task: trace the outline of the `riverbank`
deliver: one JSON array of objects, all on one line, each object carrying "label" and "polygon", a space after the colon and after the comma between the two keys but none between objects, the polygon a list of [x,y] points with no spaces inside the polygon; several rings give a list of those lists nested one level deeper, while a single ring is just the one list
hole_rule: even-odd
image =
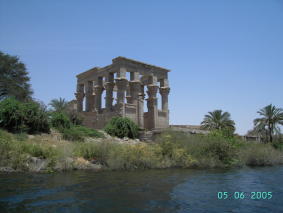
[{"label": "riverbank", "polygon": [[0,171],[5,172],[19,171],[36,172],[49,172],[75,170],[123,170],[177,168],[227,168],[249,166],[269,166],[283,164],[283,152],[276,148],[271,144],[264,144],[245,142],[238,138],[229,139],[215,135],[192,135],[180,132],[169,131],[162,134],[158,137],[154,143],[143,143],[138,140],[120,139],[105,134],[105,138],[87,138],[83,141],[78,142],[63,140],[61,134],[53,131],[51,134],[31,135],[20,134],[12,134],[0,129]]}]

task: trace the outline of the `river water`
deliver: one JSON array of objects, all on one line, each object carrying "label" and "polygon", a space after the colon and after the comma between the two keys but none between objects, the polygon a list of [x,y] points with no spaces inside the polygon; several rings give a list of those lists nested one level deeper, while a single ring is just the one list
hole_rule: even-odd
[{"label": "river water", "polygon": [[[188,170],[184,169],[154,170],[126,172],[100,172],[78,171],[64,173],[50,174],[0,174],[0,212],[83,212],[112,212],[116,213],[139,212],[235,212],[267,212],[271,213],[278,212],[283,212],[283,166],[277,167],[250,168],[223,170]],[[257,195],[252,198],[252,192],[259,192]],[[227,198],[224,199],[225,195],[221,192],[227,192]]]}]

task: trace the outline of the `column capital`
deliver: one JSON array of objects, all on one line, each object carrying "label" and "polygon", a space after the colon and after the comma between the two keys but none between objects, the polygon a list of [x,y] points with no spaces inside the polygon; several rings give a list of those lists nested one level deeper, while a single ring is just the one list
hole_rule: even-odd
[{"label": "column capital", "polygon": [[78,92],[76,93],[75,94],[77,100],[82,100],[84,98],[85,94],[81,92]]},{"label": "column capital", "polygon": [[114,86],[115,86],[114,82],[106,82],[104,86],[106,90],[113,90]]},{"label": "column capital", "polygon": [[100,94],[101,94],[104,88],[102,86],[98,85],[97,85],[93,87],[95,88],[94,89],[95,95]]},{"label": "column capital", "polygon": [[116,78],[115,81],[118,89],[125,90],[126,90],[127,84],[128,84],[128,80],[125,78]]},{"label": "column capital", "polygon": [[139,93],[138,95],[140,99],[144,100],[145,96],[145,94],[143,93]]},{"label": "column capital", "polygon": [[149,98],[153,98],[156,97],[157,92],[159,87],[156,85],[150,84],[152,85],[148,85],[147,88],[148,88],[147,93],[149,97]]},{"label": "column capital", "polygon": [[160,86],[159,91],[162,96],[168,95],[170,91],[170,88],[168,87],[161,87]]},{"label": "column capital", "polygon": [[141,85],[141,82],[139,81],[129,81],[129,83],[131,90],[134,90],[138,92],[142,89],[140,89]]}]

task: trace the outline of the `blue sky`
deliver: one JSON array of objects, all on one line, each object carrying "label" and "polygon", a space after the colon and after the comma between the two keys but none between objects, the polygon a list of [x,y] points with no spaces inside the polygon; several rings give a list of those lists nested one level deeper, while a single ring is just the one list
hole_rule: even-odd
[{"label": "blue sky", "polygon": [[279,107],[283,107],[282,83],[283,79],[283,0],[239,0],[235,1],[217,0],[173,1],[143,0],[115,1],[57,0],[51,1],[23,0],[0,0],[0,51],[13,55],[17,55],[25,63],[30,74],[34,97],[47,103],[52,99],[62,97],[68,100],[74,99],[76,83],[75,75],[95,66],[104,66],[110,64],[113,57],[123,56],[170,69],[169,79],[171,88],[169,103],[171,124],[199,124],[207,112],[219,109],[230,112],[236,123],[237,132],[243,134],[253,126],[252,120],[257,117],[257,110],[271,103]]}]

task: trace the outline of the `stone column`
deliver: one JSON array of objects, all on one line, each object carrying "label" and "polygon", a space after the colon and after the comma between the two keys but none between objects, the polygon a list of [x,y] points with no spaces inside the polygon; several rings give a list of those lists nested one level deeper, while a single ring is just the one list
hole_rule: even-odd
[{"label": "stone column", "polygon": [[107,111],[111,111],[112,110],[113,98],[114,100],[113,96],[113,92],[114,84],[113,82],[106,82],[105,85],[106,95],[105,99],[106,97],[106,109]]},{"label": "stone column", "polygon": [[85,95],[84,92],[84,84],[77,84],[77,92],[75,94],[77,102],[77,110],[78,112],[82,112],[83,110],[83,99]]},{"label": "stone column", "polygon": [[170,91],[170,88],[168,87],[160,87],[159,91],[161,95],[162,101],[162,111],[167,112],[168,112],[168,95]]},{"label": "stone column", "polygon": [[130,86],[128,86],[126,90],[126,97],[127,103],[131,103],[130,104],[132,103],[132,99],[130,90]]},{"label": "stone column", "polygon": [[149,122],[149,129],[155,129],[157,126],[158,112],[157,103],[157,99],[156,95],[158,90],[158,86],[154,84],[151,84],[147,86],[148,90],[147,92],[148,94],[147,104],[150,121]]},{"label": "stone column", "polygon": [[116,80],[115,78],[117,89],[117,102],[118,106],[120,104],[124,104],[125,98],[125,94],[127,87],[128,82],[126,78],[117,78]]},{"label": "stone column", "polygon": [[141,87],[141,82],[139,81],[130,81],[129,84],[130,89],[131,103],[137,105],[137,102],[138,100]]},{"label": "stone column", "polygon": [[95,87],[94,85],[95,99],[95,111],[100,112],[101,110],[101,96],[103,91],[103,87],[100,85],[96,85]]},{"label": "stone column", "polygon": [[145,98],[144,89],[144,85],[140,85],[140,92],[138,94],[138,102],[137,106],[138,116],[138,124],[140,128],[144,128],[144,96]]},{"label": "stone column", "polygon": [[88,83],[86,89],[86,112],[90,112],[94,110],[94,102],[93,87],[93,83],[92,81],[88,81]]},{"label": "stone column", "polygon": [[131,81],[129,82],[129,86],[131,101],[131,103],[137,105],[138,100],[140,91],[141,89],[141,83],[139,79],[139,73],[137,72],[131,72]]}]

